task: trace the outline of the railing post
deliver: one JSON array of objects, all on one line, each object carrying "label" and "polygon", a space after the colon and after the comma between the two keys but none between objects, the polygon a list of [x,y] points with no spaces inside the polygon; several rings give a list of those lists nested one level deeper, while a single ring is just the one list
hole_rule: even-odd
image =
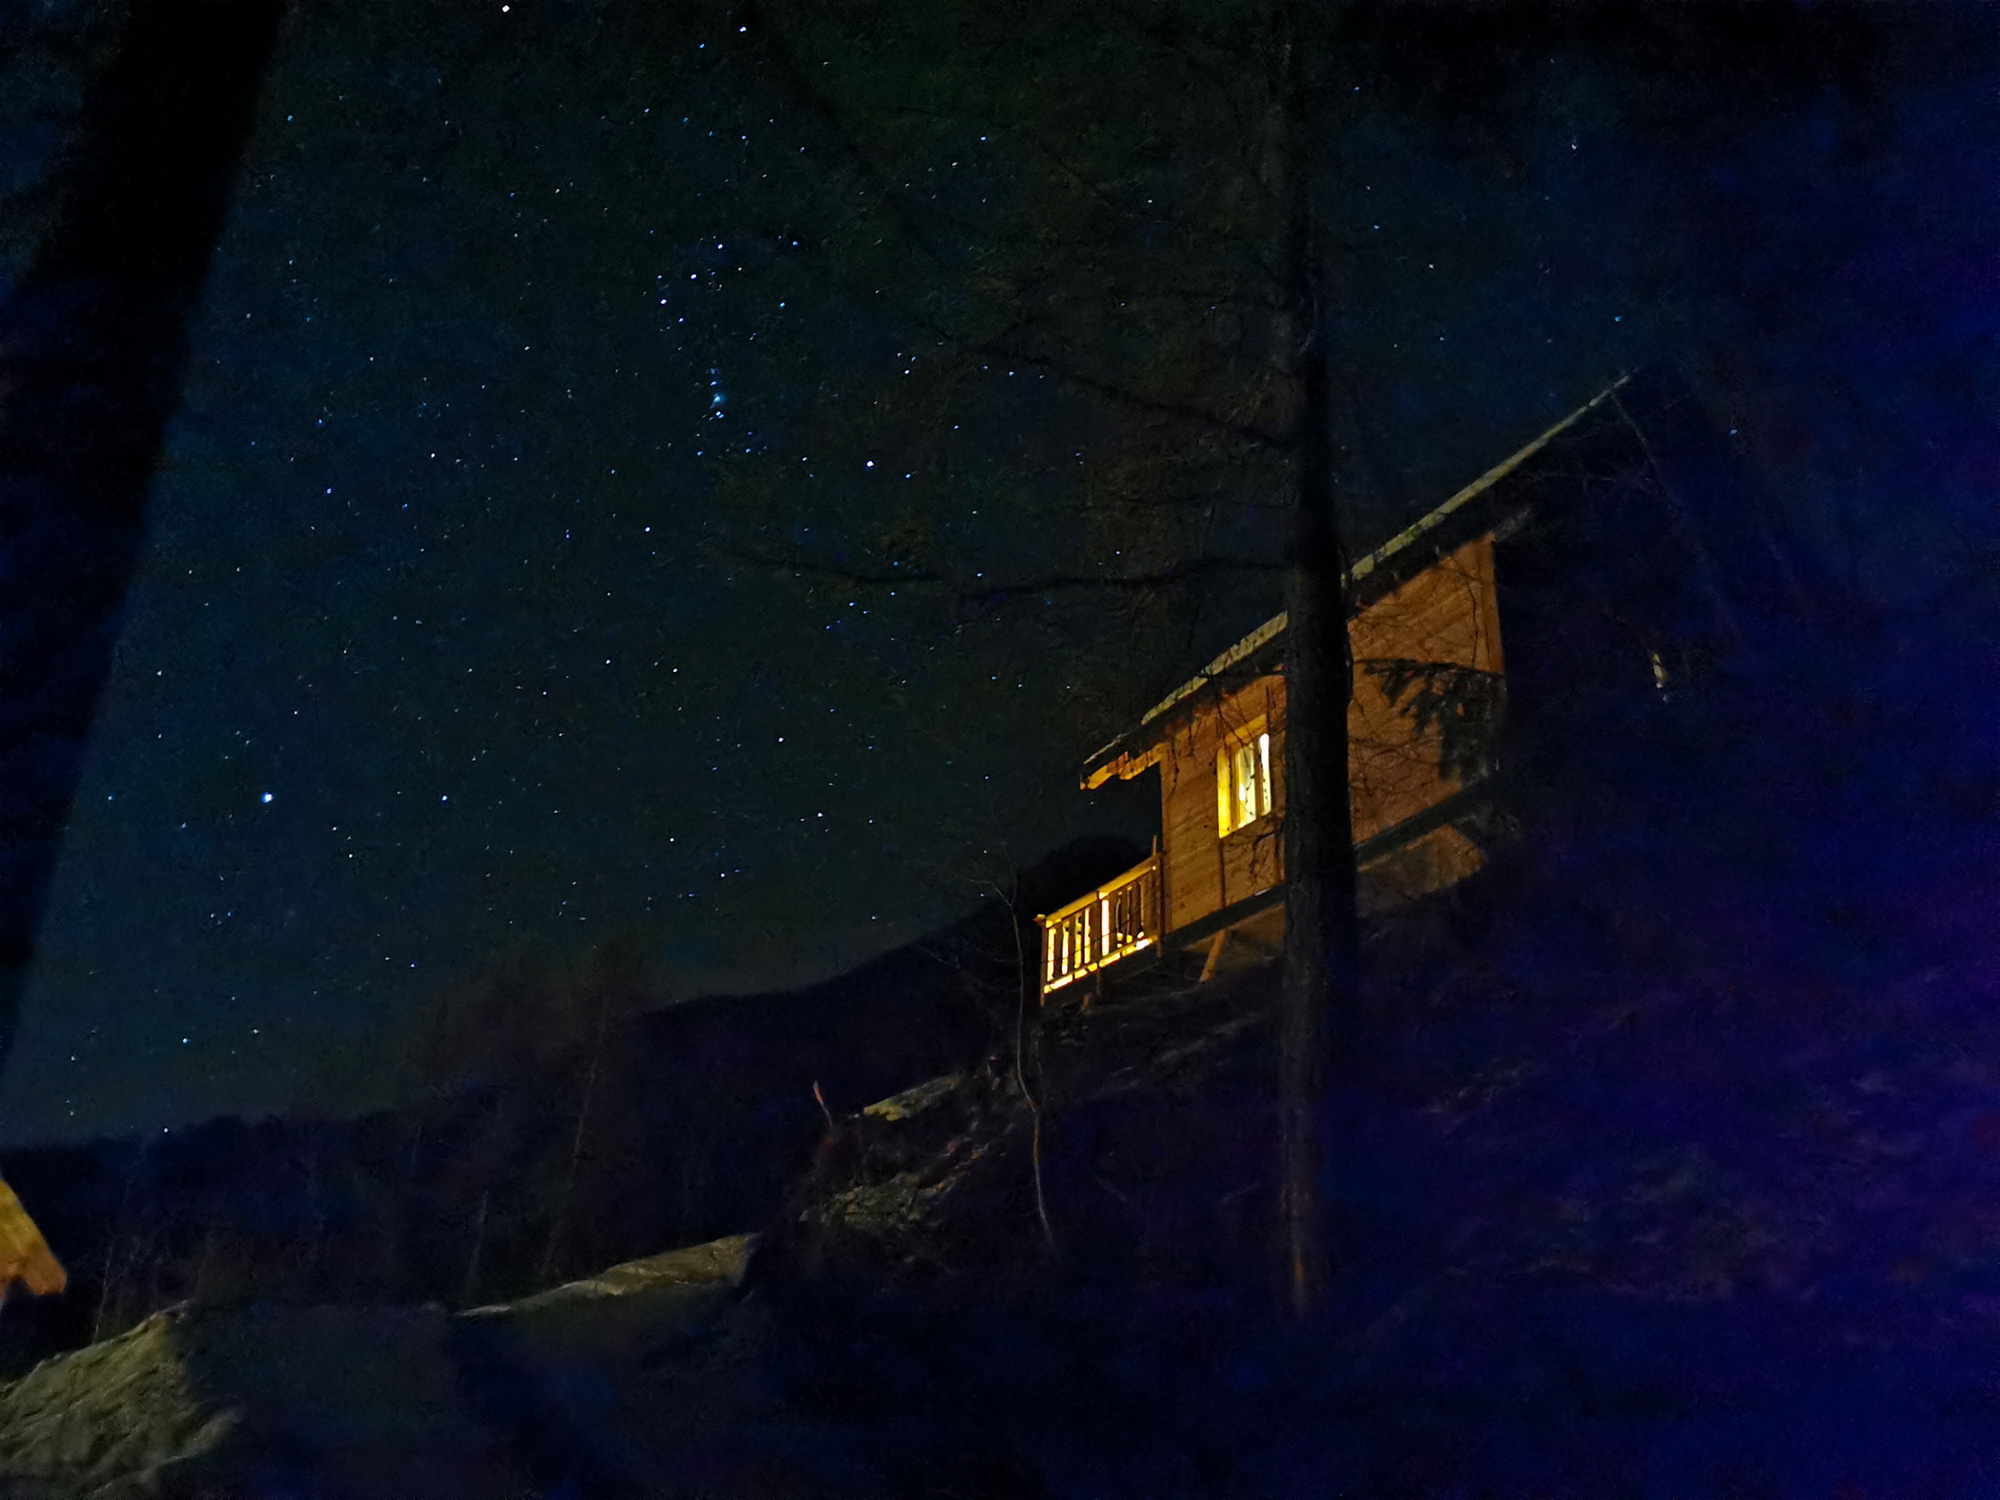
[{"label": "railing post", "polygon": [[1049,993],[1126,957],[1158,939],[1162,903],[1156,884],[1160,877],[1157,841],[1152,857],[1110,882],[1086,893],[1053,915],[1037,917],[1044,943],[1041,990],[1044,1001]]}]

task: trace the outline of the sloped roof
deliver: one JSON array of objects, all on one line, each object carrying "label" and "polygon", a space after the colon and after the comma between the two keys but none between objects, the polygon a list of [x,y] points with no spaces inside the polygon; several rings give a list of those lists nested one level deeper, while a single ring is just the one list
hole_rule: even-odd
[{"label": "sloped roof", "polygon": [[18,1280],[36,1295],[44,1295],[62,1291],[67,1283],[66,1272],[49,1248],[40,1231],[10,1186],[0,1180],[0,1294]]},{"label": "sloped roof", "polygon": [[[1433,561],[1437,550],[1424,548],[1425,541],[1441,541],[1439,534],[1516,469],[1611,398],[1632,378],[1623,376],[1350,567],[1349,601],[1356,610],[1402,583]],[[1086,761],[1080,784],[1088,790],[1101,785],[1115,774],[1135,775],[1144,764],[1123,763],[1137,745],[1150,743],[1144,729],[1217,681],[1223,680],[1282,637],[1288,617],[1281,611],[1223,652],[1142,715],[1139,725],[1100,749]]]}]

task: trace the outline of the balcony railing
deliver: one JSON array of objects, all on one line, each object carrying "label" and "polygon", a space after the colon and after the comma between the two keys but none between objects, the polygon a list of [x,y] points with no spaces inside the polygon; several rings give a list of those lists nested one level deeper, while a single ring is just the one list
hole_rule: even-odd
[{"label": "balcony railing", "polygon": [[1083,977],[1156,944],[1161,936],[1161,905],[1159,891],[1159,853],[1156,847],[1152,857],[1053,913],[1037,919],[1043,929],[1042,998]]}]

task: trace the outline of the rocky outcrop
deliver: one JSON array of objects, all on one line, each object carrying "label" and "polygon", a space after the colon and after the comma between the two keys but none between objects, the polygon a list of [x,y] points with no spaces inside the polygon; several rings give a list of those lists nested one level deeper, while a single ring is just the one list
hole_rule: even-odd
[{"label": "rocky outcrop", "polygon": [[1274,971],[1260,966],[1212,983],[1046,1013],[1021,1067],[999,1057],[974,1070],[928,1081],[835,1123],[786,1222],[773,1231],[771,1254],[795,1253],[807,1273],[831,1269],[921,1279],[960,1272],[1043,1277],[1055,1262],[1064,1278],[1113,1276],[1136,1282],[1240,1279],[1246,1254],[1245,1220],[1267,1201],[1269,1178],[1269,1004]]},{"label": "rocky outcrop", "polygon": [[43,1500],[151,1496],[224,1497],[305,1494],[339,1500],[429,1495],[452,1500],[509,1500],[558,1492],[682,1494],[677,1476],[725,1468],[715,1440],[741,1427],[754,1325],[735,1292],[750,1242],[741,1236],[622,1265],[520,1302],[453,1315],[438,1307],[176,1306],[113,1339],[52,1359],[0,1390],[0,1493]]},{"label": "rocky outcrop", "polygon": [[386,1494],[392,1479],[417,1491],[498,1498],[528,1493],[528,1472],[467,1400],[453,1351],[452,1319],[439,1308],[181,1307],[157,1313],[119,1337],[48,1361],[0,1392],[0,1472],[25,1494],[55,1496],[258,1494],[287,1477],[309,1473],[328,1495]]},{"label": "rocky outcrop", "polygon": [[[993,1444],[965,1426],[985,1398],[942,1383],[919,1401],[932,1426],[907,1433],[897,1371],[926,1371],[944,1348],[976,1362],[995,1330],[963,1319],[959,1296],[990,1285],[1006,1299],[1093,1276],[1172,1282],[1199,1244],[1217,1249],[1216,1224],[1259,1194],[1263,1025],[1258,975],[1047,1018],[1019,1068],[1005,1058],[936,1078],[835,1121],[785,1214],[762,1238],[740,1235],[621,1264],[516,1301],[451,1313],[438,1306],[175,1305],[113,1339],[48,1360],[0,1390],[0,1495],[66,1500],[168,1495],[204,1500],[295,1493],[345,1500],[422,1495],[478,1500],[547,1495],[677,1496],[882,1493],[891,1480],[927,1486],[946,1449],[983,1478],[964,1494],[1029,1482]],[[1188,1222],[1185,1204],[1204,1204],[1204,1224]]]}]

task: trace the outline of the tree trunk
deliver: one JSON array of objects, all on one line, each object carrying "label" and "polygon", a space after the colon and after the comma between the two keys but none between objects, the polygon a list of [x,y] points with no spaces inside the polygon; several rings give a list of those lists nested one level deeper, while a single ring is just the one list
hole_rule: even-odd
[{"label": "tree trunk", "polygon": [[145,1160],[147,1148],[141,1147],[128,1171],[117,1211],[113,1219],[106,1245],[104,1264],[100,1278],[100,1293],[93,1321],[90,1342],[95,1343],[101,1339],[111,1304],[114,1281],[113,1270],[119,1265],[117,1254],[121,1238],[125,1234],[126,1216],[136,1181]]},{"label": "tree trunk", "polygon": [[1323,1305],[1337,1255],[1326,1189],[1330,1163],[1329,1058],[1339,1025],[1354,1001],[1358,966],[1356,882],[1349,784],[1347,717],[1352,685],[1346,562],[1335,513],[1323,250],[1318,230],[1314,175],[1326,113],[1322,106],[1326,26],[1315,0],[1284,0],[1281,10],[1280,134],[1286,209],[1284,276],[1291,310],[1295,385],[1292,561],[1287,577],[1285,788],[1286,943],[1279,1006],[1279,1185],[1286,1311],[1296,1320],[1307,1320]]},{"label": "tree trunk", "polygon": [[1053,1254],[1057,1247],[1047,1206],[1043,1166],[1043,1126],[1042,1101],[1030,1087],[1026,1075],[1025,1053],[1033,978],[1021,932],[1021,919],[1014,900],[1019,890],[1019,877],[1016,871],[1011,883],[1011,891],[995,884],[993,888],[1006,907],[1015,947],[1017,985],[1014,1060],[1015,1081],[1032,1115],[1032,1129],[1030,1163],[1036,1210],[1046,1250]]},{"label": "tree trunk", "polygon": [[8,1053],[47,890],[143,537],[144,503],[181,390],[189,314],[197,306],[281,15],[279,0],[246,4],[133,4],[108,70],[91,88],[56,185],[63,207],[0,313],[0,554],[6,558],[7,587],[0,594],[0,679],[7,687],[0,733],[0,1056]]},{"label": "tree trunk", "polygon": [[537,1275],[538,1280],[552,1281],[557,1273],[562,1237],[579,1170],[581,1154],[607,1030],[610,996],[607,989],[600,998],[600,1017],[578,1110],[565,1176],[551,1221],[542,1259]]},{"label": "tree trunk", "polygon": [[479,1201],[471,1250],[460,1296],[461,1306],[470,1307],[479,1283],[480,1265],[491,1190],[482,1191]]}]

